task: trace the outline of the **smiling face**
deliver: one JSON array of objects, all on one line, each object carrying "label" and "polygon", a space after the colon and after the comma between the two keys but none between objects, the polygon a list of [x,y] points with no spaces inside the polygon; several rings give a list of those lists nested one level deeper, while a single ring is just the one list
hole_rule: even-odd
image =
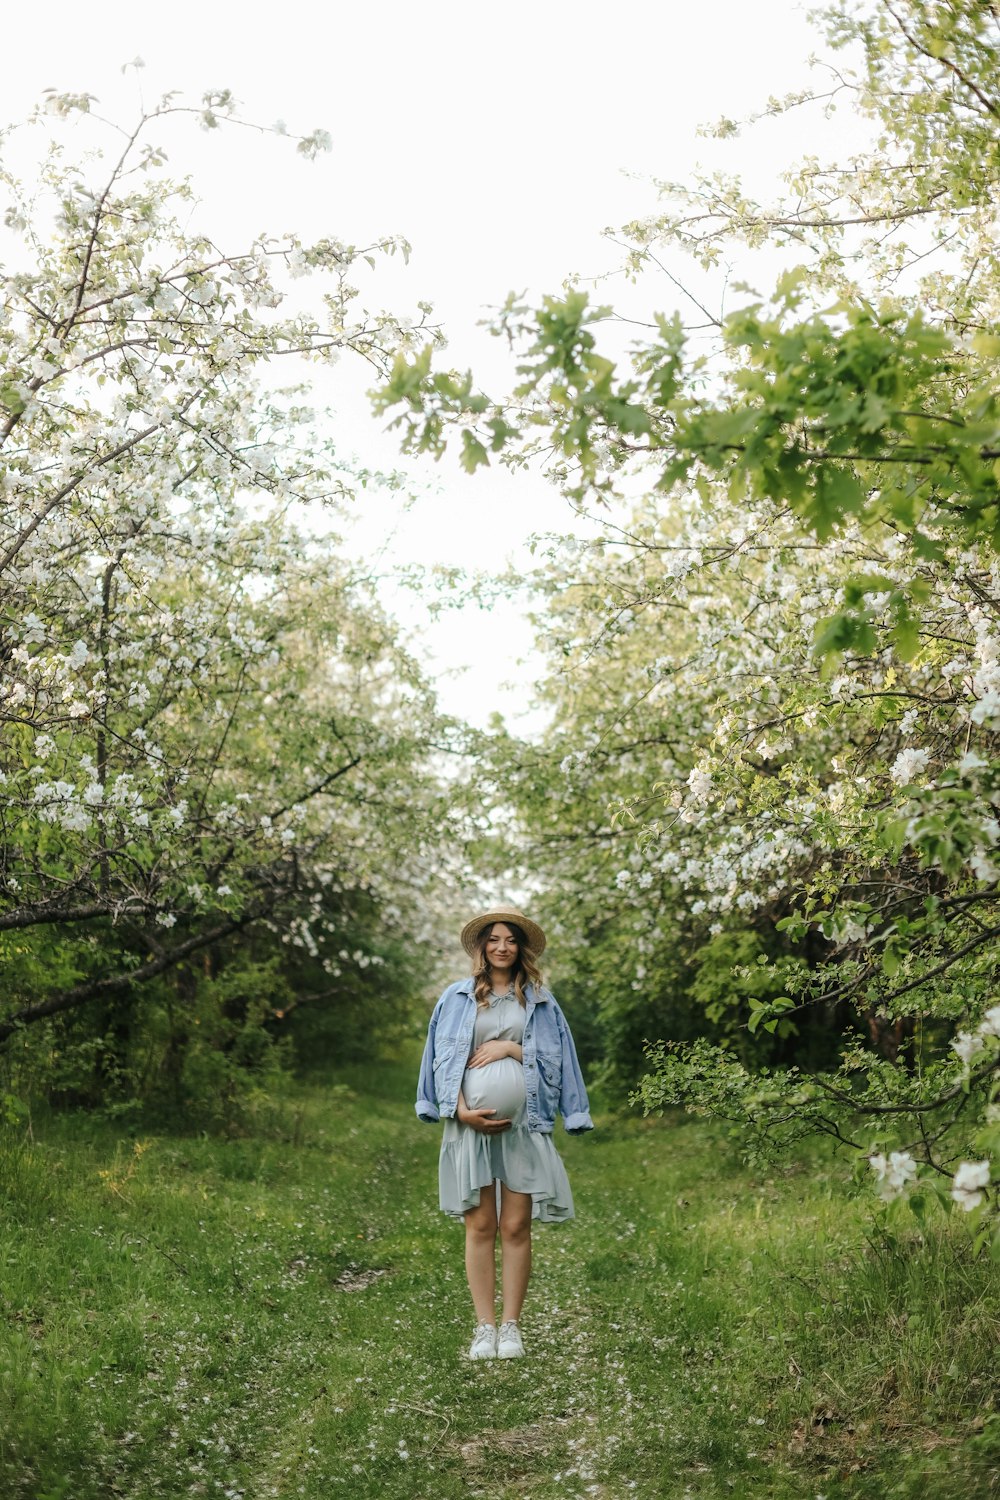
[{"label": "smiling face", "polygon": [[518,958],[519,945],[511,928],[502,922],[497,922],[492,925],[485,947],[486,958],[491,968],[504,970],[511,968]]}]

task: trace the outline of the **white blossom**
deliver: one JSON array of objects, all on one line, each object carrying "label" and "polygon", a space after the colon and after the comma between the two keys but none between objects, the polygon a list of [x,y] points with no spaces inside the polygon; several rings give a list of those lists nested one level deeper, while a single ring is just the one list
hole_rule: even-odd
[{"label": "white blossom", "polygon": [[967,1212],[974,1210],[982,1202],[984,1195],[983,1190],[988,1186],[990,1179],[990,1164],[988,1160],[975,1163],[961,1162],[954,1175],[951,1191],[951,1196],[957,1205]]},{"label": "white blossom", "polygon": [[993,882],[1000,879],[1000,869],[981,851],[975,851],[968,860],[969,867],[978,880]]},{"label": "white blossom", "polygon": [[705,802],[709,800],[714,790],[714,782],[712,776],[703,769],[696,768],[691,771],[686,782],[693,798],[698,802]]},{"label": "white blossom", "polygon": [[979,1035],[961,1029],[951,1041],[950,1045],[962,1062],[968,1067],[977,1054],[983,1050],[984,1043]]},{"label": "white blossom", "polygon": [[68,831],[79,832],[85,832],[91,827],[92,823],[91,817],[82,804],[74,802],[65,804],[59,811],[58,820],[61,826]]},{"label": "white blossom", "polygon": [[890,1201],[899,1196],[916,1176],[917,1164],[909,1152],[892,1151],[887,1159],[882,1152],[869,1157],[869,1164],[876,1177],[877,1191],[885,1201]]},{"label": "white blossom", "polygon": [[969,713],[970,720],[974,723],[996,729],[1000,728],[1000,691],[992,689],[985,692]]},{"label": "white blossom", "polygon": [[908,749],[901,750],[890,768],[890,775],[897,785],[902,786],[910,784],[919,774],[925,770],[930,758],[930,752],[926,749],[918,748]]}]

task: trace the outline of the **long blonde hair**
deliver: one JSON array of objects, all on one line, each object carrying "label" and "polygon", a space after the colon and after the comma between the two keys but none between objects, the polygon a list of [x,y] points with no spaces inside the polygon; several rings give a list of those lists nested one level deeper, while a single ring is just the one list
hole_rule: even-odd
[{"label": "long blonde hair", "polygon": [[[542,984],[542,976],[537,964],[536,954],[530,945],[522,928],[515,923],[505,921],[517,944],[517,958],[513,967],[513,979],[515,994],[523,1008],[526,1004],[525,985],[530,982],[537,990]],[[474,958],[473,976],[475,981],[475,999],[479,1007],[486,1006],[491,992],[490,967],[487,958],[487,943],[495,923],[491,922],[485,925],[477,936]]]}]

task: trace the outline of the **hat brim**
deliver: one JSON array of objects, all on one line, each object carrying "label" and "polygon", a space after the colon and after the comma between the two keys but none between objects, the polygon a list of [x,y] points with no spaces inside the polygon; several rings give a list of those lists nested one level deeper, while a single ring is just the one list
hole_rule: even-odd
[{"label": "hat brim", "polygon": [[499,906],[478,915],[465,924],[461,932],[462,946],[470,956],[474,956],[479,935],[483,928],[499,921],[516,925],[523,931],[529,944],[536,956],[540,955],[545,949],[546,939],[543,929],[516,908]]}]

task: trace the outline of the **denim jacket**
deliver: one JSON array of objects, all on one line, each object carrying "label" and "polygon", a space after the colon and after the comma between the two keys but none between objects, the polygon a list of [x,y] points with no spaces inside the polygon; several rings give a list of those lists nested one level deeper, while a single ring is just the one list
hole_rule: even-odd
[{"label": "denim jacket", "polygon": [[[551,1134],[557,1111],[563,1115],[566,1131],[576,1134],[593,1128],[586,1091],[569,1027],[555,997],[543,987],[537,990],[530,983],[525,989],[526,1009],[522,1054],[526,1093],[526,1120],[529,1130]],[[472,1046],[476,1009],[473,978],[451,984],[439,998],[430,1020],[421,1066],[415,1108],[419,1117],[430,1122],[455,1115],[460,1088]]]}]

